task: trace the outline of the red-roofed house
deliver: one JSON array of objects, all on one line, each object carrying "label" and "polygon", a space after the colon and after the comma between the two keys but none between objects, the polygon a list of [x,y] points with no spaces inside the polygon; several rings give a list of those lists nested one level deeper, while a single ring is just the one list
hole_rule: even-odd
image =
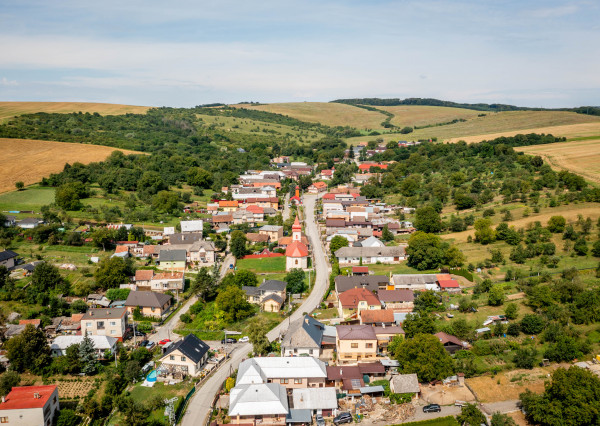
[{"label": "red-roofed house", "polygon": [[354,315],[359,315],[361,310],[377,310],[381,309],[381,303],[375,294],[365,288],[359,287],[347,290],[339,294],[338,310],[340,317],[345,318]]},{"label": "red-roofed house", "polygon": [[458,293],[461,291],[459,283],[456,280],[452,279],[449,279],[445,280],[439,280],[438,282],[441,290],[450,293]]},{"label": "red-roofed house", "polygon": [[150,282],[150,290],[155,292],[178,291],[183,291],[185,284],[185,276],[183,272],[162,272],[164,273],[159,273],[153,276]]},{"label": "red-roofed house", "polygon": [[335,200],[335,194],[333,193],[327,193],[323,195],[322,199],[325,200]]},{"label": "red-roofed house", "polygon": [[239,206],[239,204],[238,200],[231,200],[233,201],[225,200],[219,200],[218,207],[222,209],[223,211],[228,212],[233,212],[237,210]]},{"label": "red-roofed house", "polygon": [[150,282],[152,279],[154,275],[154,271],[152,270],[136,270],[135,276],[134,279],[135,283],[138,287],[148,287],[143,289],[145,289],[149,290],[150,286]]},{"label": "red-roofed house", "polygon": [[286,271],[297,268],[306,269],[308,266],[308,247],[302,242],[301,227],[297,215],[295,221],[292,227],[292,243],[287,246],[286,251]]},{"label": "red-roofed house", "polygon": [[315,182],[308,187],[308,192],[311,193],[316,194],[327,191],[327,184],[324,182]]},{"label": "red-roofed house", "polygon": [[0,406],[0,423],[5,423],[13,425],[38,425],[51,426],[55,415],[60,410],[59,403],[58,389],[56,385],[49,385],[45,386],[35,386],[13,387],[6,397],[3,397]]},{"label": "red-roofed house", "polygon": [[118,253],[124,253],[129,252],[129,247],[125,245],[117,245],[115,250],[115,254]]},{"label": "red-roofed house", "polygon": [[364,310],[360,311],[360,324],[364,324],[376,326],[389,326],[394,325],[394,311],[386,309],[381,309],[377,310]]},{"label": "red-roofed house", "polygon": [[36,328],[40,328],[41,324],[41,319],[26,319],[22,320],[19,320],[19,325],[26,325],[30,324],[32,325]]},{"label": "red-roofed house", "polygon": [[333,176],[335,170],[333,169],[325,169],[320,172],[320,178],[323,180],[331,180]]},{"label": "red-roofed house", "polygon": [[462,341],[455,336],[448,334],[444,332],[439,332],[434,334],[440,341],[444,347],[445,350],[451,354],[453,354],[459,350],[465,349],[465,346]]},{"label": "red-roofed house", "polygon": [[367,266],[355,266],[357,267],[352,267],[352,275],[356,276],[360,276],[369,275],[369,270]]}]

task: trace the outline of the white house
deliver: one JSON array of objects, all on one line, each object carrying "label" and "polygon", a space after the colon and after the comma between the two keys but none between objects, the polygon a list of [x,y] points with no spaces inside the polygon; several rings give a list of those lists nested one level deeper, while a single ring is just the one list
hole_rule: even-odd
[{"label": "white house", "polygon": [[47,385],[43,386],[33,386],[13,387],[11,391],[4,397],[0,403],[0,423],[28,426],[37,425],[49,426],[53,424],[54,418],[60,409],[59,402],[58,387],[55,385]]},{"label": "white house", "polygon": [[[362,241],[360,241],[358,246],[365,247],[385,247],[385,245],[382,241],[377,238],[373,236],[371,236]],[[354,244],[355,247],[358,244]]]},{"label": "white house", "polygon": [[208,358],[208,352],[210,348],[208,344],[201,340],[193,334],[190,334],[171,345],[167,351],[160,360],[161,364],[159,369],[161,373],[174,374],[179,373],[185,375],[197,376],[201,371]]},{"label": "white house", "polygon": [[405,248],[404,246],[395,246],[391,247],[342,247],[335,252],[335,256],[337,257],[340,264],[360,264],[362,259],[362,264],[374,264],[378,262],[390,264],[399,263],[406,259]]},{"label": "white house", "polygon": [[203,229],[203,221],[201,220],[192,220],[188,221],[180,221],[181,231],[183,233],[202,233]]},{"label": "white house", "polygon": [[[63,335],[55,338],[52,342],[50,346],[53,356],[57,357],[66,355],[68,347],[80,344],[84,340],[84,336],[72,335]],[[116,349],[118,339],[109,336],[89,335],[97,354],[100,359],[104,358],[104,355],[107,350],[112,354]]]}]

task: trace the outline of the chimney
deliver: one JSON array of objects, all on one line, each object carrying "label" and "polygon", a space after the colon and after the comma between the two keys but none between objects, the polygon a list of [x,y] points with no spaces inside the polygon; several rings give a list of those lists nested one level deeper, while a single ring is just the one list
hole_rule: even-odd
[{"label": "chimney", "polygon": [[1,401],[2,399],[2,403],[6,402],[5,397],[6,396],[2,396]]},{"label": "chimney", "polygon": [[37,399],[41,398],[40,397],[40,394],[37,392],[34,393],[34,398]]}]

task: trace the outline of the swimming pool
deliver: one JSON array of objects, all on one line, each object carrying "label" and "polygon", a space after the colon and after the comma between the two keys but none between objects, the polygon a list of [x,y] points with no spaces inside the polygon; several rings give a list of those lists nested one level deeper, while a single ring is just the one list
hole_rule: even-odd
[{"label": "swimming pool", "polygon": [[151,382],[156,382],[157,380],[157,370],[153,370],[147,375],[146,380],[146,381]]}]

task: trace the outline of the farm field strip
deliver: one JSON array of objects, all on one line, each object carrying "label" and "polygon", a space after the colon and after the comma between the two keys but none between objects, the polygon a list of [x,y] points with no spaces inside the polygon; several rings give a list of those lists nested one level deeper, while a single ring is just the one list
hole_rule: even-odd
[{"label": "farm field strip", "polygon": [[0,168],[3,172],[0,176],[0,193],[14,190],[16,181],[22,181],[27,185],[39,182],[42,178],[61,171],[66,163],[80,162],[86,164],[104,160],[114,151],[119,150],[126,154],[134,154],[138,152],[97,145],[57,142],[50,141],[0,138],[0,151],[2,155],[0,159]]},{"label": "farm field strip", "polygon": [[119,115],[129,113],[136,113],[141,114],[145,113],[151,107],[103,103],[69,102],[0,102],[0,123],[7,121],[14,116],[40,112],[55,113],[88,112],[90,113],[97,112],[103,115]]},{"label": "farm field strip", "polygon": [[442,123],[451,121],[455,119],[468,119],[476,117],[483,112],[461,108],[417,105],[400,105],[398,106],[374,106],[375,108],[389,112],[395,115],[391,120],[391,124],[401,127],[408,126],[419,126]]}]

